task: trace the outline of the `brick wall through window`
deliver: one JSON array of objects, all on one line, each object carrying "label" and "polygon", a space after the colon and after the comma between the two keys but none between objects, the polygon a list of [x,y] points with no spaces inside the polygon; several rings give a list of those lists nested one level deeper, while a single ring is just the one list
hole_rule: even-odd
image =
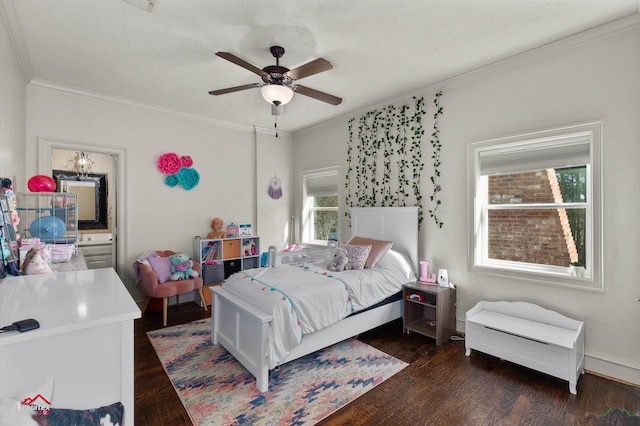
[{"label": "brick wall through window", "polygon": [[[564,208],[546,208],[542,209],[489,210],[488,219],[488,252],[489,258],[502,260],[561,266],[567,266],[573,261],[577,261],[577,253],[566,212]],[[554,170],[550,169],[530,172],[496,175],[489,176],[489,204],[515,204],[554,203],[563,202]]]}]

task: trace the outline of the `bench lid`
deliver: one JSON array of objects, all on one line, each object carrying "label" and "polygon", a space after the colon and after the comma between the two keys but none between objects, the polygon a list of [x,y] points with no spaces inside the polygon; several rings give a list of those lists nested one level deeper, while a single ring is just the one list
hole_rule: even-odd
[{"label": "bench lid", "polygon": [[574,348],[579,334],[579,330],[573,330],[539,322],[487,310],[481,310],[466,320],[492,329],[493,329],[536,341],[554,345],[570,349]]}]

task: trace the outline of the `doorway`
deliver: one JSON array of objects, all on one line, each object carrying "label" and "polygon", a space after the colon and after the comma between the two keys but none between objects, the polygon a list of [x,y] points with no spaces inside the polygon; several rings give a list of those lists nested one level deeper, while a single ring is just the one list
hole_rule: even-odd
[{"label": "doorway", "polygon": [[41,138],[39,142],[40,150],[40,163],[39,168],[41,174],[52,175],[53,171],[68,170],[70,176],[74,175],[74,161],[81,152],[90,160],[90,175],[104,175],[107,189],[104,226],[83,229],[80,225],[78,245],[82,252],[89,269],[108,267],[113,267],[122,277],[123,262],[126,258],[124,243],[125,228],[123,219],[124,203],[124,150],[116,149],[89,144]]}]

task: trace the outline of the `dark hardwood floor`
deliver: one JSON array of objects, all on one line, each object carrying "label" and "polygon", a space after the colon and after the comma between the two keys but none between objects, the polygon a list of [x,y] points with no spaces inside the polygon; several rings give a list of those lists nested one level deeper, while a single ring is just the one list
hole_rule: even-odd
[{"label": "dark hardwood floor", "polygon": [[[324,420],[321,425],[580,425],[640,425],[640,388],[610,380],[588,373],[581,376],[577,386],[578,395],[571,395],[566,382],[475,351],[468,357],[464,355],[464,341],[450,341],[439,347],[435,345],[435,341],[417,334],[403,335],[401,321],[397,321],[361,335],[361,340],[411,365]],[[146,335],[147,331],[162,328],[162,313],[147,312],[143,318],[135,322],[135,425],[191,425],[190,420],[162,367]],[[210,317],[211,309],[206,312],[192,303],[169,308],[168,326]]]}]

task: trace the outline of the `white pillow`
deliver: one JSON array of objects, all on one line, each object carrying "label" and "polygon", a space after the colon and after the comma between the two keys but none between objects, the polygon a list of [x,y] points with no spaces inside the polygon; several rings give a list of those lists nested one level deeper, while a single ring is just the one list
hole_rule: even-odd
[{"label": "white pillow", "polygon": [[409,283],[417,280],[417,278],[410,261],[407,256],[400,252],[390,248],[378,264],[377,267],[394,270],[398,272],[401,276],[406,278]]}]

